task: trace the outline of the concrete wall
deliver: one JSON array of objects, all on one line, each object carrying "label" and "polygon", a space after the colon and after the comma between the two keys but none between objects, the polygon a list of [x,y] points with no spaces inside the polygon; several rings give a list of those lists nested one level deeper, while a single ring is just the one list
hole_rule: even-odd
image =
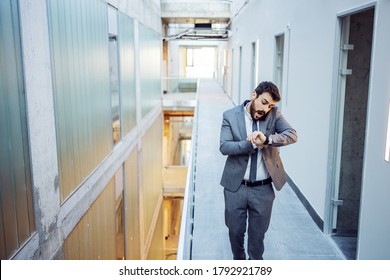
[{"label": "concrete wall", "polygon": [[229,3],[224,2],[220,1],[206,0],[183,0],[179,1],[171,0],[161,0],[162,17],[179,18],[206,18],[230,18],[230,7]]},{"label": "concrete wall", "polygon": [[142,22],[146,26],[154,30],[159,33],[161,33],[161,15],[160,0],[135,0],[137,1],[131,0],[104,0],[108,3],[122,12],[133,18],[137,21]]},{"label": "concrete wall", "polygon": [[60,198],[58,182],[58,171],[55,122],[53,100],[50,54],[46,0],[39,1],[20,1],[20,12],[23,60],[28,114],[28,126],[30,138],[30,146],[34,204],[36,215],[37,232],[23,249],[18,253],[17,258],[25,259],[33,258],[43,239],[45,241],[41,250],[41,258],[47,259],[52,257],[63,239],[61,232],[55,226],[60,206]]},{"label": "concrete wall", "polygon": [[[231,25],[232,35],[230,42],[233,50],[232,69],[233,88],[230,94],[236,102],[240,102],[250,95],[251,44],[259,39],[259,80],[275,80],[275,37],[283,33],[285,38],[282,100],[279,104],[285,117],[297,130],[299,137],[298,144],[280,149],[288,174],[318,214],[325,221],[324,227],[329,230],[330,200],[332,179],[335,127],[335,109],[337,97],[338,56],[339,18],[373,5],[375,9],[371,67],[362,180],[362,189],[358,243],[358,258],[365,259],[390,258],[390,253],[385,249],[390,247],[390,220],[385,216],[390,210],[390,205],[386,200],[390,195],[390,164],[384,160],[388,108],[390,100],[390,85],[387,78],[390,74],[390,54],[387,50],[390,46],[390,38],[386,29],[389,25],[390,1],[380,1],[348,0],[344,1],[277,1],[249,1],[235,17]],[[241,62],[241,84],[238,84],[238,66]],[[242,50],[242,62],[238,61],[240,46]]]}]

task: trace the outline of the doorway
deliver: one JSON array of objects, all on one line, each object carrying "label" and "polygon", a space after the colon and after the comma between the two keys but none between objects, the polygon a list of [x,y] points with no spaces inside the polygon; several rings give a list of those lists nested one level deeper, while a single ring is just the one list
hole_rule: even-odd
[{"label": "doorway", "polygon": [[279,88],[279,92],[283,93],[283,89],[282,85],[283,81],[283,74],[284,68],[283,70],[284,62],[284,52],[285,38],[284,34],[282,34],[275,37],[275,48],[276,46],[275,55],[275,62],[274,79],[275,83],[278,87]]},{"label": "doorway", "polygon": [[259,68],[258,64],[259,50],[259,39],[258,39],[254,42],[252,42],[251,61],[251,70],[250,89],[252,91],[257,87],[258,83],[258,78]]},{"label": "doorway", "polygon": [[364,159],[367,110],[371,69],[370,70],[374,14],[374,8],[370,8],[363,11],[348,15],[340,18],[340,38],[338,80],[336,130],[335,146],[334,171],[332,187],[330,224],[332,237],[347,259],[356,259],[356,247],[358,236],[363,167]]},{"label": "doorway", "polygon": [[237,104],[240,104],[242,101],[241,85],[242,83],[242,71],[243,63],[242,59],[243,55],[242,46],[239,46],[239,53],[238,70],[238,100]]}]

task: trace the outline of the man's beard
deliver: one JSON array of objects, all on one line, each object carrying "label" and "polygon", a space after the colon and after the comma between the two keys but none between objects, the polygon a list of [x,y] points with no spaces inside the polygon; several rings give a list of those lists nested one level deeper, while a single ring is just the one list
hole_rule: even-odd
[{"label": "man's beard", "polygon": [[[255,114],[256,112],[253,100],[250,105],[250,113],[253,120],[255,120]],[[260,118],[257,120],[260,120],[264,118],[265,118],[266,113],[265,112],[264,110],[260,110],[260,114],[261,114]]]}]

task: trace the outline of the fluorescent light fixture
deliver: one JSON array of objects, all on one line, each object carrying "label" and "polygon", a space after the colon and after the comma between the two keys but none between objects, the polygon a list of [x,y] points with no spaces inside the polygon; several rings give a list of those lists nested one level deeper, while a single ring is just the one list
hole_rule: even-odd
[{"label": "fluorescent light fixture", "polygon": [[386,143],[385,156],[385,160],[388,162],[390,162],[390,101],[389,103],[388,117],[387,128],[387,132]]}]

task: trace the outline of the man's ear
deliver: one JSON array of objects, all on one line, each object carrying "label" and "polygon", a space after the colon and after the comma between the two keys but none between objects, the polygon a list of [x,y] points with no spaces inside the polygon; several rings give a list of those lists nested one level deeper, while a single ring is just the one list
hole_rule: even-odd
[{"label": "man's ear", "polygon": [[253,91],[251,96],[251,100],[252,100],[256,99],[257,95],[255,91]]}]

